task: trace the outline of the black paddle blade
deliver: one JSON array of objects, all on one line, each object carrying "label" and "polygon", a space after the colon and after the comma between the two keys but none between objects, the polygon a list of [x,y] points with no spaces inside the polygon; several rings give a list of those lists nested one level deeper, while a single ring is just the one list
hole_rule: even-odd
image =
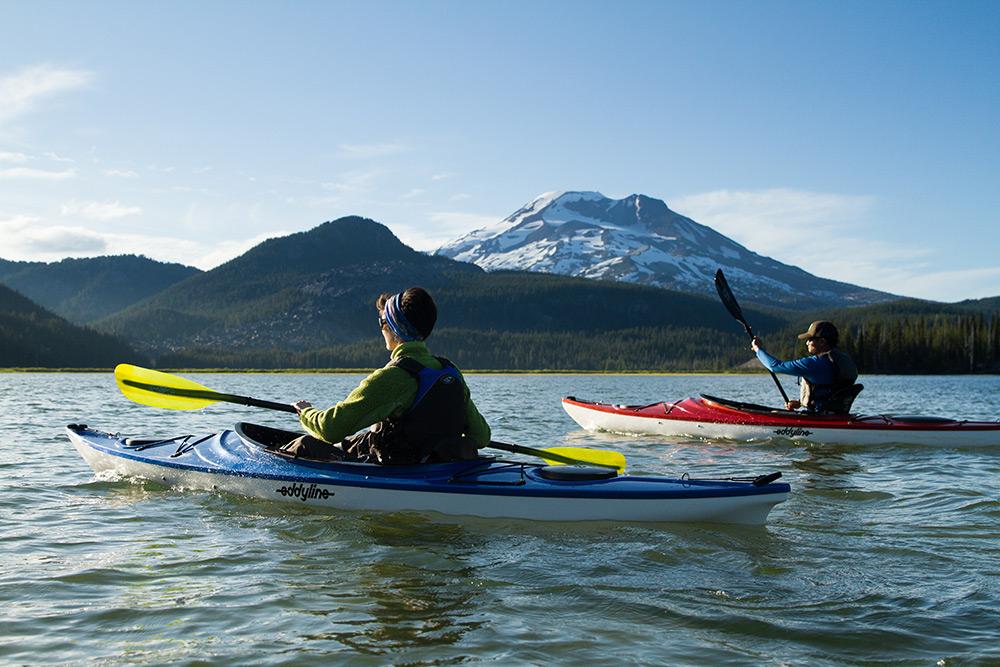
[{"label": "black paddle blade", "polygon": [[728,311],[732,316],[744,326],[748,333],[750,333],[750,327],[746,322],[740,306],[736,300],[721,269],[718,269],[715,275],[715,285],[721,300]]}]

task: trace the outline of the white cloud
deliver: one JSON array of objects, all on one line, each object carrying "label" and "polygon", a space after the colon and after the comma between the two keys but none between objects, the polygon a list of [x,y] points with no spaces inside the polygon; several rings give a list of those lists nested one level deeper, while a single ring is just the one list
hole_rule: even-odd
[{"label": "white cloud", "polygon": [[28,156],[22,153],[8,152],[4,152],[0,151],[0,162],[21,163],[28,160]]},{"label": "white cloud", "polygon": [[1,125],[32,109],[40,99],[61,92],[82,88],[90,84],[94,77],[94,73],[83,70],[59,68],[43,64],[25,68],[11,75],[0,78],[0,125]]},{"label": "white cloud", "polygon": [[425,193],[425,190],[421,188],[414,188],[409,191],[400,197],[404,199],[409,199],[420,196],[420,195]]},{"label": "white cloud", "polygon": [[249,239],[239,240],[230,240],[212,244],[211,248],[193,259],[181,260],[175,260],[206,270],[213,268],[243,254],[253,247],[271,238],[285,236],[293,232],[285,231],[274,231],[261,234]]},{"label": "white cloud", "polygon": [[460,193],[450,196],[449,200],[454,202],[466,200],[472,198],[472,195],[465,193]]},{"label": "white cloud", "polygon": [[374,144],[343,144],[338,147],[337,155],[342,158],[357,159],[366,159],[390,156],[399,154],[404,152],[408,149],[404,145],[396,143],[376,143]]},{"label": "white cloud", "polygon": [[39,218],[27,216],[17,216],[4,220],[0,220],[0,246],[4,247],[3,256],[7,259],[23,259],[27,260],[48,259],[60,259],[71,255],[100,253],[106,249],[106,242],[102,235],[80,227],[60,226],[45,226]]},{"label": "white cloud", "polygon": [[669,203],[675,210],[736,240],[758,253],[779,255],[788,250],[799,251],[804,241],[821,238],[823,234],[841,234],[845,229],[857,224],[872,208],[874,201],[872,197],[809,192],[786,189],[771,189],[760,191],[738,191],[720,190],[681,197]]},{"label": "white cloud", "polygon": [[716,191],[678,198],[671,203],[672,208],[732,238],[753,251],[799,267],[813,274],[901,295],[949,301],[1000,294],[1000,269],[990,268],[932,272],[927,268],[938,262],[934,247],[903,239],[881,240],[877,238],[877,219],[873,219],[874,197],[773,189],[761,191]]},{"label": "white cloud", "polygon": [[404,243],[418,250],[433,250],[450,241],[472,230],[497,223],[503,216],[499,215],[495,216],[464,212],[450,211],[446,212],[434,212],[429,214],[427,223],[423,225],[401,224],[392,224],[392,230]]},{"label": "white cloud", "polygon": [[74,226],[48,225],[39,217],[20,215],[0,220],[0,257],[13,260],[38,261],[55,261],[68,257],[85,257],[101,255],[140,254],[161,261],[181,263],[208,270],[238,256],[267,239],[292,233],[287,231],[266,232],[247,239],[237,239],[213,242],[168,236],[99,232]]},{"label": "white cloud", "polygon": [[340,174],[336,180],[322,183],[321,185],[322,189],[334,192],[340,195],[348,195],[366,193],[373,191],[375,184],[375,180],[380,176],[381,172],[375,171],[354,171]]},{"label": "white cloud", "polygon": [[93,220],[109,220],[141,214],[143,208],[136,206],[122,206],[119,201],[105,203],[72,200],[61,207],[61,216],[76,216]]},{"label": "white cloud", "polygon": [[105,169],[102,173],[107,176],[111,177],[130,178],[138,178],[138,174],[134,170],[112,169]]},{"label": "white cloud", "polygon": [[890,270],[887,280],[898,287],[893,292],[948,302],[989,297],[1000,296],[1000,267],[963,269],[939,271],[919,270]]},{"label": "white cloud", "polygon": [[440,181],[448,179],[456,176],[459,174],[452,172],[443,172],[441,173],[434,174],[430,177],[432,181]]},{"label": "white cloud", "polygon": [[76,177],[77,173],[75,169],[71,169],[59,171],[51,171],[40,169],[25,167],[14,167],[0,170],[0,179],[23,179],[46,180],[54,181],[71,179]]},{"label": "white cloud", "polygon": [[504,217],[501,215],[485,215],[473,213],[451,211],[453,212],[437,212],[431,213],[429,217],[431,221],[440,225],[444,228],[454,229],[461,234],[485,226],[495,224]]},{"label": "white cloud", "polygon": [[56,162],[69,163],[73,163],[76,161],[74,159],[61,156],[53,152],[47,152],[43,155],[49,159]]}]

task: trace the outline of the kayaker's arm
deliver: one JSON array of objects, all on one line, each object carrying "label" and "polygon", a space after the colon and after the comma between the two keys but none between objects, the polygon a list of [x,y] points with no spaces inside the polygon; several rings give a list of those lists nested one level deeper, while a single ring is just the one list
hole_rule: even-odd
[{"label": "kayaker's arm", "polygon": [[401,412],[411,404],[416,395],[416,385],[405,371],[395,368],[382,368],[374,372],[362,381],[344,400],[325,410],[319,410],[314,407],[305,407],[300,412],[300,422],[311,434],[329,443],[336,443],[360,430]]},{"label": "kayaker's arm", "polygon": [[812,356],[786,361],[782,361],[774,357],[761,347],[757,346],[756,355],[764,367],[772,372],[804,377],[811,382],[819,384],[830,384],[833,380],[833,370],[830,363],[816,356]]},{"label": "kayaker's arm", "polygon": [[466,403],[465,407],[466,411],[467,430],[466,434],[473,442],[479,448],[487,446],[491,439],[491,430],[489,426],[478,410],[471,398],[467,384],[465,389]]}]

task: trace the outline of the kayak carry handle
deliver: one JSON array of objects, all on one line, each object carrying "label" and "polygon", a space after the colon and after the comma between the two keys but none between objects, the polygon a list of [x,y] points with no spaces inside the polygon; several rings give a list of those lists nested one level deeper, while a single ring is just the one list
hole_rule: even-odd
[{"label": "kayak carry handle", "polygon": [[765,486],[781,478],[782,474],[781,472],[775,472],[765,475],[759,476],[753,479],[752,484],[756,487]]}]

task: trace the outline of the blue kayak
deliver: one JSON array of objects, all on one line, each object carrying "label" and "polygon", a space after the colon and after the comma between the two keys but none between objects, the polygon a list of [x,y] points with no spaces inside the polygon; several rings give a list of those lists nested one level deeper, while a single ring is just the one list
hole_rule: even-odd
[{"label": "blue kayak", "polygon": [[178,487],[228,492],[253,497],[339,509],[432,512],[455,515],[561,521],[600,520],[604,521],[764,523],[772,507],[788,498],[789,484],[774,482],[779,473],[753,479],[723,480],[675,479],[618,475],[615,470],[585,466],[553,466],[487,457],[450,463],[391,466],[352,462],[320,462],[293,458],[277,451],[277,447],[302,434],[243,422],[215,434],[136,439],[70,424],[66,429],[72,444],[95,472],[160,481]]}]

